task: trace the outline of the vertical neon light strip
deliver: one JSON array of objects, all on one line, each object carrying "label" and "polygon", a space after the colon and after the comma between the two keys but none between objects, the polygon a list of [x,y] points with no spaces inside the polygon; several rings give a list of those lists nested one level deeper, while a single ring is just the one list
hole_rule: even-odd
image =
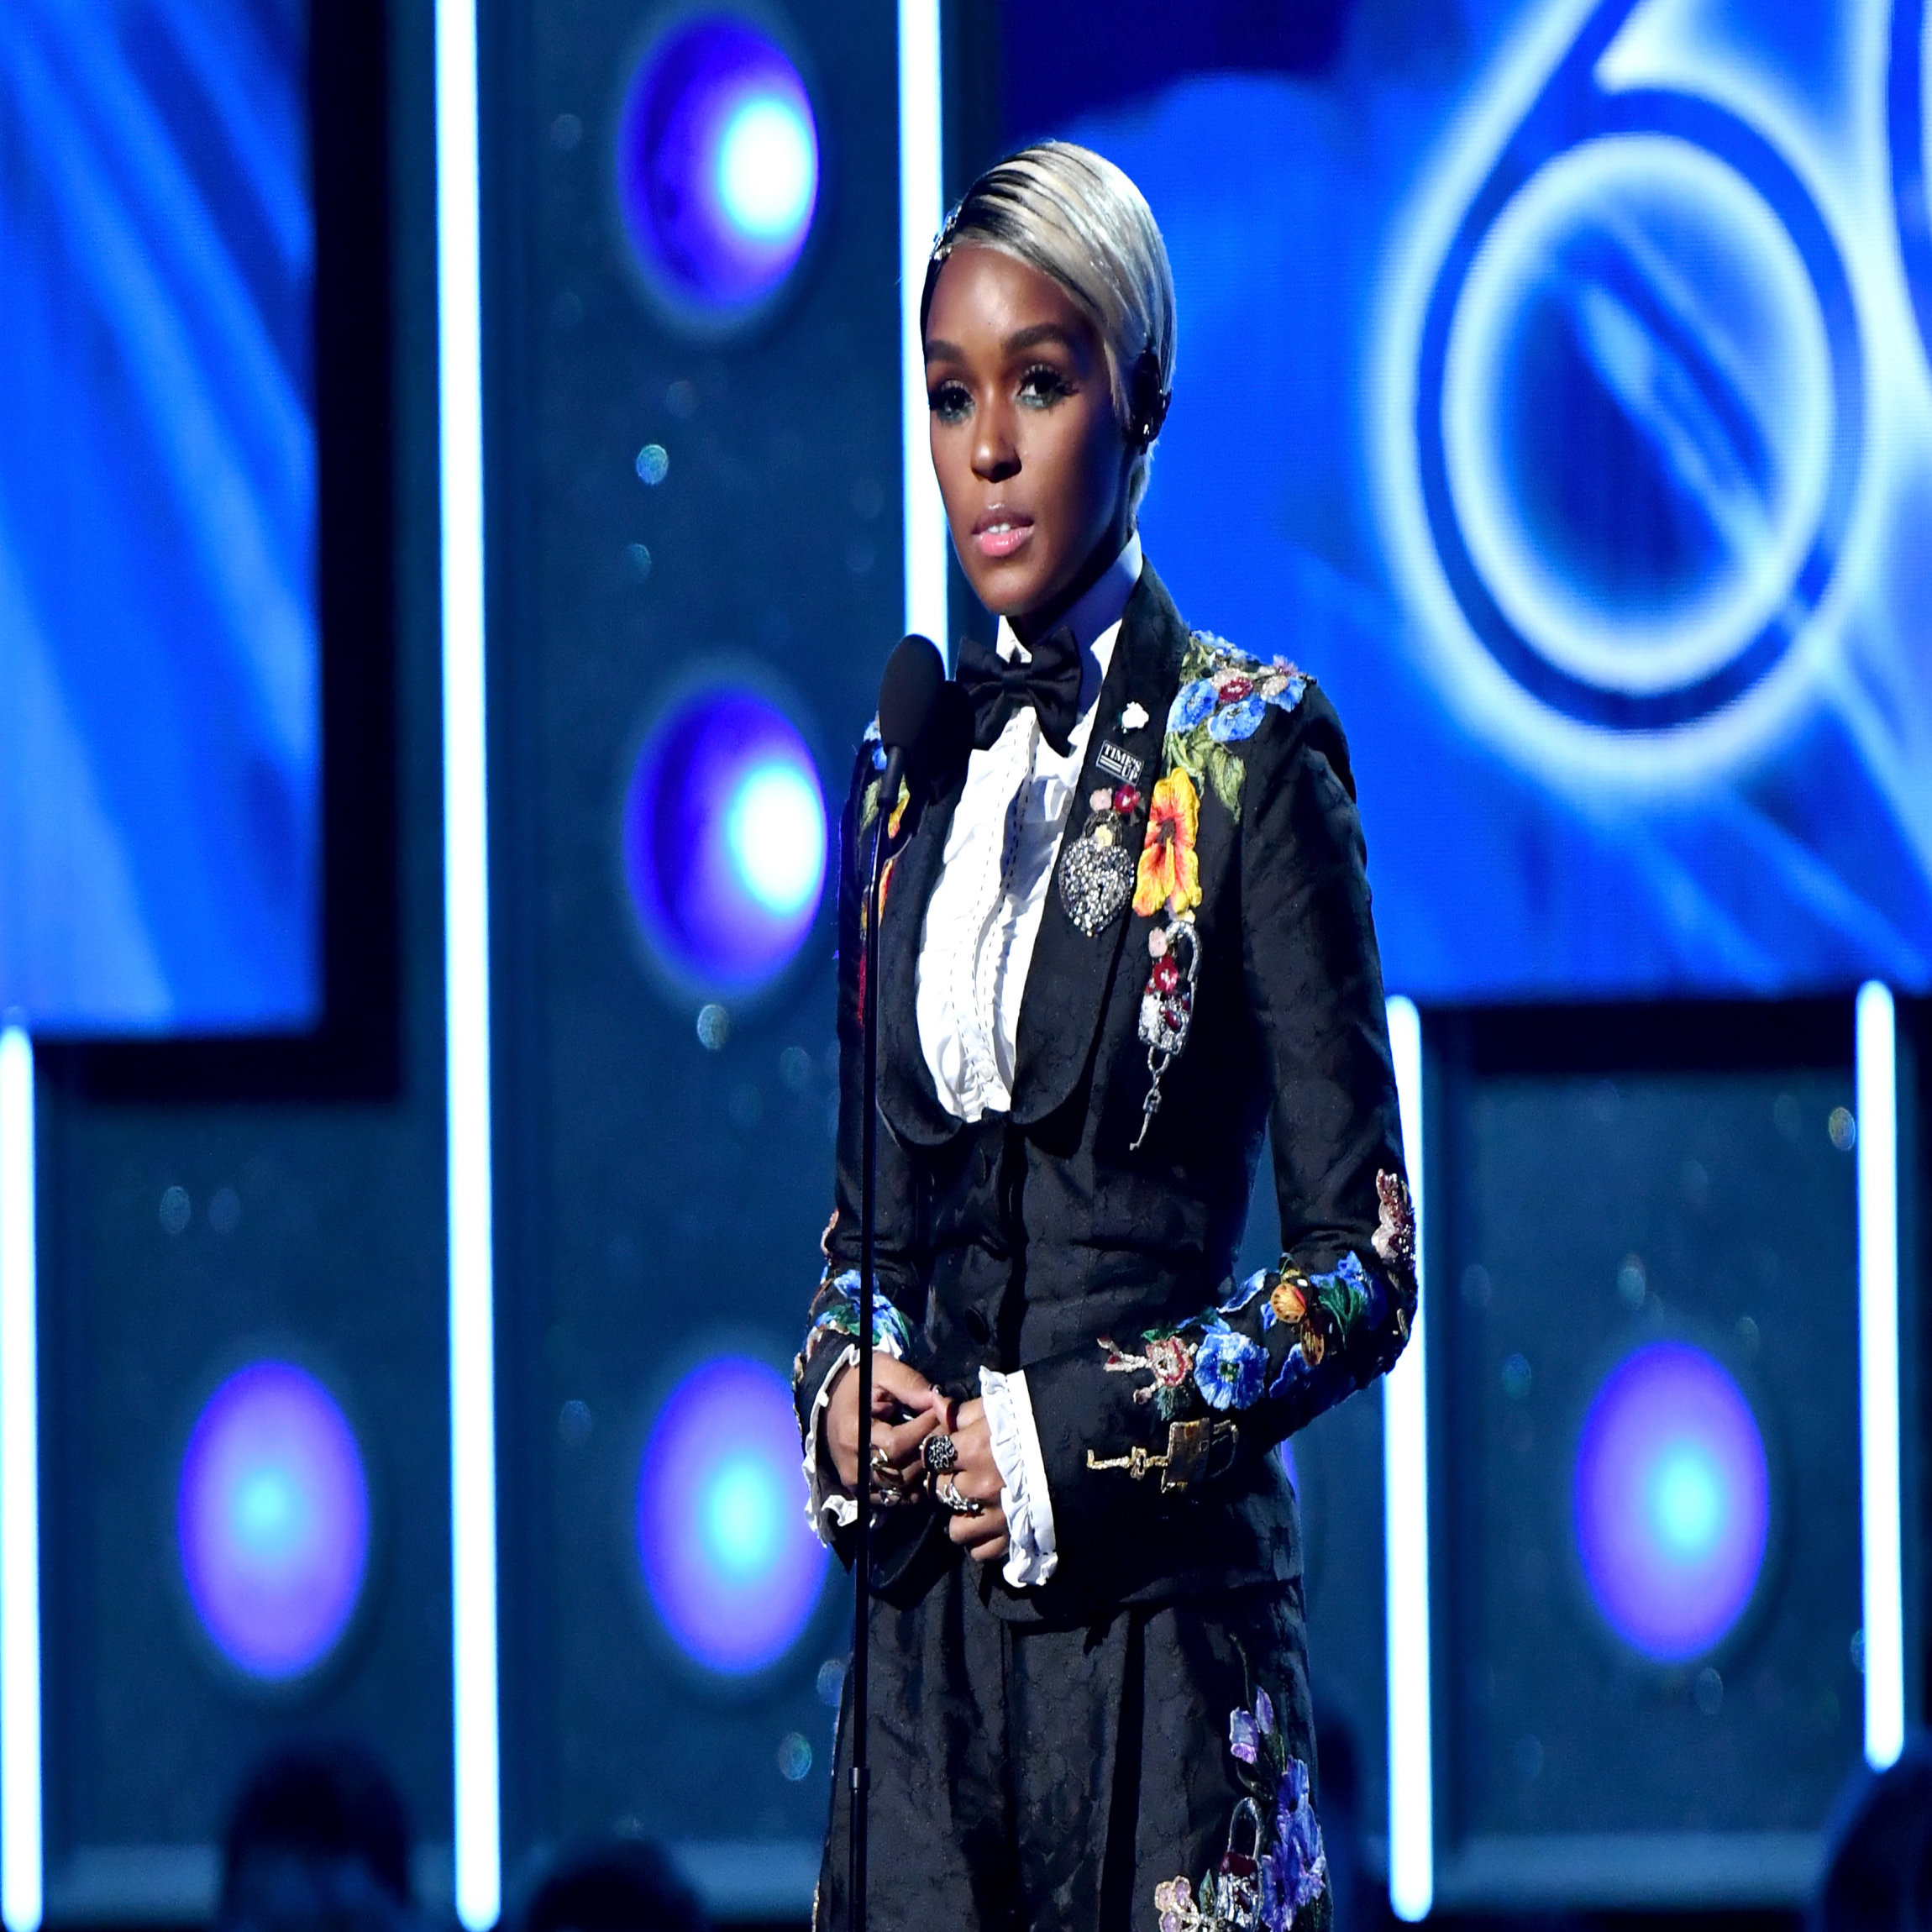
[{"label": "vertical neon light strip", "polygon": [[905,628],[933,638],[950,662],[947,570],[948,538],[943,507],[932,465],[919,312],[927,262],[943,216],[942,63],[939,0],[898,0],[898,49]]},{"label": "vertical neon light strip", "polygon": [[31,1044],[22,1027],[9,1025],[0,1035],[0,1915],[8,1932],[34,1932],[43,1918],[43,1885],[38,1459],[34,1074]]},{"label": "vertical neon light strip", "polygon": [[476,0],[435,0],[455,1888],[458,1916],[474,1932],[495,1924],[501,1910],[484,592],[484,479]]},{"label": "vertical neon light strip", "polygon": [[1898,1758],[1905,1739],[1905,1719],[1899,1362],[1898,1156],[1895,1010],[1891,991],[1875,981],[1861,988],[1856,1003],[1856,1096],[1858,1229],[1861,1463],[1866,1756],[1873,1769],[1883,1769]]},{"label": "vertical neon light strip", "polygon": [[[1384,1381],[1385,1565],[1389,1818],[1389,1896],[1397,1916],[1411,1923],[1426,1917],[1433,1902],[1433,1813],[1428,1528],[1428,1473],[1425,1363],[1425,1294],[1407,1349]],[[1387,1013],[1411,1193],[1416,1217],[1418,1281],[1423,1276],[1425,1193],[1421,1032],[1419,1012],[1411,1000],[1398,996],[1388,1000]]]}]

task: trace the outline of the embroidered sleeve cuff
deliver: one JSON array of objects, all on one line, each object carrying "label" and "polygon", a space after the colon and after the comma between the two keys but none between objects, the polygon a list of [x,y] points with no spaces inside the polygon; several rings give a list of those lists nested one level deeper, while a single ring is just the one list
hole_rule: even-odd
[{"label": "embroidered sleeve cuff", "polygon": [[1044,1584],[1058,1568],[1057,1544],[1051,1498],[1024,1371],[1005,1375],[982,1368],[980,1383],[993,1454],[1002,1480],[1001,1504],[1008,1521],[1009,1550],[1004,1568],[1005,1580],[1016,1588]]},{"label": "embroidered sleeve cuff", "polygon": [[807,1522],[822,1541],[831,1546],[835,1530],[850,1527],[857,1517],[857,1501],[845,1491],[830,1465],[822,1467],[820,1456],[824,1416],[841,1373],[858,1364],[857,1344],[848,1343],[821,1381],[804,1430],[804,1472],[808,1490]]}]

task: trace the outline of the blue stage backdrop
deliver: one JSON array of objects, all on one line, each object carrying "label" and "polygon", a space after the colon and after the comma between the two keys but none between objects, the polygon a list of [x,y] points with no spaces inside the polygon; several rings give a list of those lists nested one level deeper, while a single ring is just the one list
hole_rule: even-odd
[{"label": "blue stage backdrop", "polygon": [[0,996],[55,1033],[225,1032],[305,1026],[319,1008],[319,733],[306,18],[302,0],[0,0]]},{"label": "blue stage backdrop", "polygon": [[1061,133],[1111,155],[1146,189],[1173,250],[1182,319],[1176,394],[1144,518],[1150,554],[1191,620],[1314,671],[1337,700],[1356,751],[1389,983],[1424,999],[1454,1001],[1830,990],[1874,974],[1909,988],[1932,982],[1932,590],[1924,533],[1932,509],[1932,270],[1924,187],[1922,0],[1366,0],[1269,26],[1253,8],[1208,6],[1190,26],[1096,33],[1108,52],[1075,76],[1046,74],[1020,8],[1005,16],[1005,124],[1011,138]]}]

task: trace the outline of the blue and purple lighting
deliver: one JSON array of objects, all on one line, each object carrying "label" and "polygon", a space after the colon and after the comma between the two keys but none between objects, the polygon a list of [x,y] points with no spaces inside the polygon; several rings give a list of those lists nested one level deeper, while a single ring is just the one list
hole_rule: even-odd
[{"label": "blue and purple lighting", "polygon": [[1681,1662],[1708,1651],[1731,1630],[1750,1602],[1764,1565],[1770,1520],[1770,1483],[1764,1442],[1750,1405],[1734,1378],[1708,1352],[1681,1342],[1656,1342],[1636,1350],[1606,1377],[1586,1417],[1576,1464],[1573,1494],[1575,1533],[1586,1578],[1599,1609],[1617,1634],[1645,1656],[1661,1662]]},{"label": "blue and purple lighting", "polygon": [[619,204],[627,235],[648,280],[679,310],[695,318],[727,323],[742,318],[774,292],[795,265],[812,226],[819,187],[819,145],[811,102],[797,68],[776,45],[741,19],[718,13],[685,22],[659,38],[644,54],[628,89],[620,122],[616,161]]},{"label": "blue and purple lighting", "polygon": [[198,1418],[184,1457],[177,1502],[177,1539],[188,1593],[204,1628],[226,1656],[248,1675],[272,1683],[298,1677],[320,1664],[343,1636],[360,1598],[370,1556],[370,1499],[362,1456],[340,1406],[313,1376],[286,1362],[265,1361],[239,1370],[220,1386]]},{"label": "blue and purple lighting", "polygon": [[695,1662],[721,1674],[740,1675],[772,1665],[797,1641],[817,1606],[827,1569],[827,1552],[806,1524],[799,1472],[798,1433],[788,1384],[774,1368],[751,1357],[721,1355],[694,1370],[675,1388],[649,1433],[640,1469],[636,1520],[638,1554],[648,1593],[672,1637]]},{"label": "blue and purple lighting", "polygon": [[682,988],[704,996],[743,995],[761,988],[787,966],[811,930],[822,896],[827,862],[827,816],[816,768],[804,739],[788,717],[769,701],[739,686],[699,690],[672,706],[640,752],[627,795],[622,833],[625,875],[643,932],[659,963]]}]

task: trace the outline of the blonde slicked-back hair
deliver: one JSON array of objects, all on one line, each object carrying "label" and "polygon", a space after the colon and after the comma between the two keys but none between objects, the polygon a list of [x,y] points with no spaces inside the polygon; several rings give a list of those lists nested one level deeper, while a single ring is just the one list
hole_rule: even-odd
[{"label": "blonde slicked-back hair", "polygon": [[1152,444],[1158,434],[1171,389],[1176,351],[1176,305],[1171,269],[1163,239],[1144,196],[1121,170],[1102,156],[1075,144],[1049,140],[1026,148],[983,173],[950,214],[929,259],[921,307],[921,334],[940,270],[953,249],[967,244],[1000,251],[1050,276],[1062,286],[1095,323],[1104,347],[1116,413],[1137,449],[1128,480],[1130,507],[1137,510],[1146,489]]}]

